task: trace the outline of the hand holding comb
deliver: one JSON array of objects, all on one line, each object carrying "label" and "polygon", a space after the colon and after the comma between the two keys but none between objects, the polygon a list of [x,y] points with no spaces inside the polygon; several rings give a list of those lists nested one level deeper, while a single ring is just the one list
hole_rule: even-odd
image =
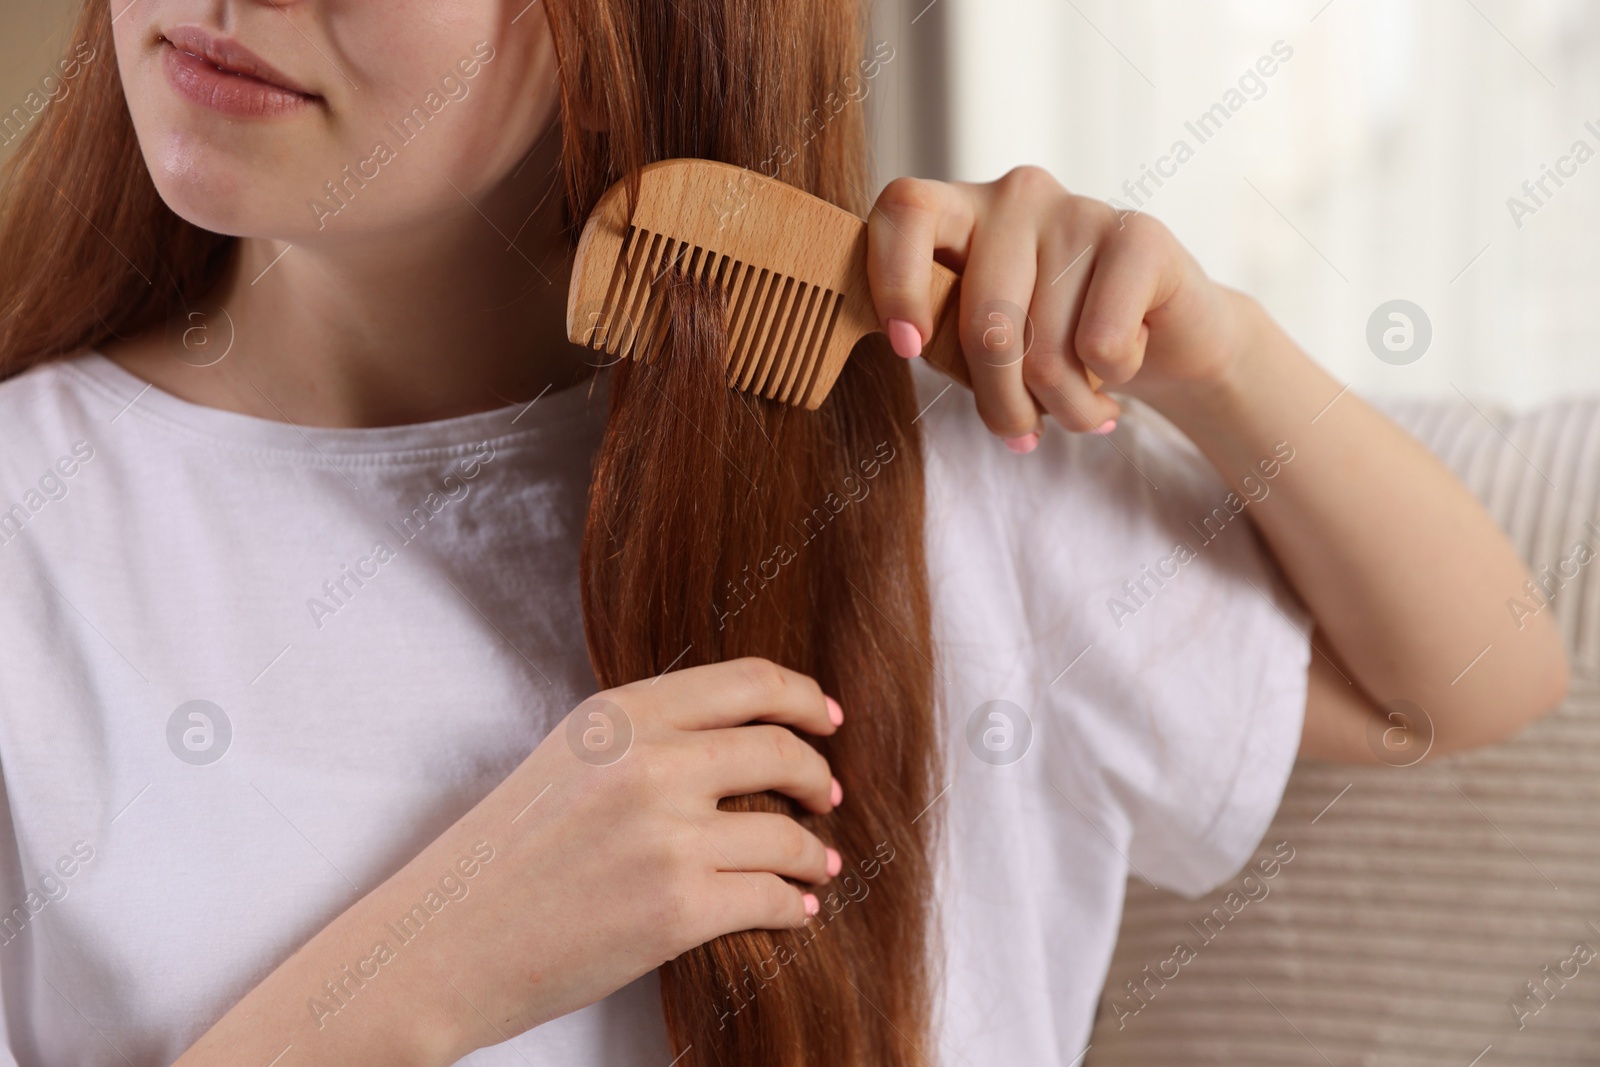
[{"label": "hand holding comb", "polygon": [[[827,396],[855,344],[866,334],[881,331],[867,279],[867,221],[801,190],[731,164],[696,159],[672,159],[641,167],[637,209],[629,219],[625,181],[601,196],[580,237],[567,298],[568,340],[612,355],[650,361],[658,351],[668,323],[660,278],[672,270],[721,288],[726,296],[730,387],[815,410]],[[935,262],[930,295],[936,329],[922,356],[933,366],[969,389],[972,381],[959,339],[959,275]],[[739,211],[724,212],[731,193],[747,199]],[[1103,384],[1090,373],[1091,387]]]}]

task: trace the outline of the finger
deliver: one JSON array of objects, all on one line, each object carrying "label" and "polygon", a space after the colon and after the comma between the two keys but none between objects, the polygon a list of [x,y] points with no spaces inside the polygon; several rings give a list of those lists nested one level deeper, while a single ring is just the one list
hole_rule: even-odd
[{"label": "finger", "polygon": [[936,250],[942,251],[941,261],[958,269],[966,261],[975,215],[970,191],[964,186],[914,178],[897,178],[884,188],[868,218],[868,278],[873,304],[897,353],[906,358],[916,357],[932,336],[935,325],[930,294]]},{"label": "finger", "polygon": [[1023,380],[1030,391],[1063,428],[1074,432],[1105,431],[1121,412],[1115,400],[1095,390],[1073,349],[1072,340],[1078,324],[1079,313],[1093,273],[1097,246],[1093,229],[1086,233],[1070,227],[1060,236],[1047,240],[1040,254],[1040,268],[1029,311],[1034,323],[1034,342],[1023,362]]},{"label": "finger", "polygon": [[1128,221],[1126,233],[1097,260],[1073,339],[1073,348],[1082,364],[1110,384],[1122,384],[1133,378],[1142,364],[1149,336],[1145,315],[1165,302],[1176,290],[1179,280],[1178,262],[1169,253],[1170,241],[1160,224],[1142,215]]},{"label": "finger", "polygon": [[793,819],[780,814],[747,812],[718,812],[704,832],[714,847],[718,871],[766,872],[816,884],[826,883],[840,871],[842,863],[839,853]]},{"label": "finger", "polygon": [[785,725],[749,725],[737,727],[696,732],[684,740],[695,747],[695,757],[700,760],[701,777],[713,806],[718,799],[773,790],[793,798],[809,810],[823,815],[836,807],[833,775],[826,759]]},{"label": "finger", "polygon": [[719,872],[712,876],[713,893],[719,902],[717,929],[712,936],[752,929],[781,930],[803,926],[806,920],[821,911],[817,895],[800,889],[770,873]]},{"label": "finger", "polygon": [[749,657],[689,668],[631,684],[613,692],[620,701],[643,701],[673,726],[687,731],[731,727],[751,722],[778,723],[818,735],[831,735],[843,720],[838,703],[825,695],[814,679],[762,658]]},{"label": "finger", "polygon": [[1020,180],[1008,176],[992,198],[972,239],[972,247],[960,289],[961,341],[971,374],[978,412],[986,426],[1016,451],[1031,451],[1039,425],[1039,411],[1023,380],[1022,365],[1035,334],[1028,309],[1037,277],[1040,206],[1046,199],[1038,189],[1017,189]]}]

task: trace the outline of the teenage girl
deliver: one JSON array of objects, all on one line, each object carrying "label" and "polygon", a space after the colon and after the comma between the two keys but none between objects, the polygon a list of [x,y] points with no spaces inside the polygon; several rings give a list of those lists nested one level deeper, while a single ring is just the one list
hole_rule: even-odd
[{"label": "teenage girl", "polygon": [[[1213,282],[1161,224],[1070,193],[1037,167],[978,184],[899,178],[866,203],[860,97],[891,51],[870,48],[850,1],[89,0],[74,36],[75,86],[42,110],[10,173],[0,263],[0,999],[0,1060],[25,1064],[266,1064],[1075,1063],[1084,1049],[1130,873],[1196,895],[1228,879],[1255,851],[1296,757],[1367,763],[1389,758],[1396,734],[1430,758],[1507,738],[1561,700],[1567,666],[1548,615],[1515,626],[1503,607],[1528,576],[1504,536],[1439,462],[1311,361],[1249,297]],[[935,329],[927,294],[935,260],[958,270],[971,393],[869,344],[816,413],[688,380],[694,298],[675,296],[675,363],[602,367],[564,333],[572,236],[600,191],[650,159],[697,153],[745,164],[869,214],[871,294],[895,353],[913,362]],[[771,792],[793,804],[751,811],[726,799]],[[707,598],[671,593],[704,570]]]}]

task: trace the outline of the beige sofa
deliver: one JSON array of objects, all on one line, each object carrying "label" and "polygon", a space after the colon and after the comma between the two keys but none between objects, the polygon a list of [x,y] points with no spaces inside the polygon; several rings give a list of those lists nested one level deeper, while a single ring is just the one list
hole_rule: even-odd
[{"label": "beige sofa", "polygon": [[1493,749],[1407,767],[1354,768],[1301,763],[1258,855],[1277,860],[1195,902],[1131,881],[1119,943],[1086,1062],[1091,1067],[1126,1065],[1483,1067],[1600,1064],[1600,577],[1600,400],[1581,400],[1514,416],[1467,402],[1386,404],[1386,409],[1449,464],[1489,508],[1537,573],[1548,565],[1551,601],[1572,655],[1574,682],[1564,707],[1514,740]]}]

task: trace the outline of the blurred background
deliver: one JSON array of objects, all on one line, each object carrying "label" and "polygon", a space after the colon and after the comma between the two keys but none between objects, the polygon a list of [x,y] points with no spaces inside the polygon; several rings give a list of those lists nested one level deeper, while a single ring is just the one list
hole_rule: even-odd
[{"label": "blurred background", "polygon": [[[1584,0],[874,0],[874,38],[889,56],[872,82],[867,104],[875,120],[880,184],[901,173],[968,180],[989,180],[1024,162],[1046,166],[1071,190],[1150,212],[1166,222],[1215,278],[1256,294],[1311,354],[1363,394],[1466,396],[1515,408],[1600,387],[1600,315],[1600,62],[1600,4]],[[0,39],[0,108],[10,114],[53,69],[73,6],[65,0],[7,0]],[[1367,340],[1368,321],[1381,304],[1409,300],[1428,317],[1433,339],[1422,356],[1400,366],[1377,358]],[[0,159],[9,153],[9,135],[0,130]],[[1170,173],[1158,188],[1146,168]],[[1178,141],[1194,153],[1177,163]]]}]

